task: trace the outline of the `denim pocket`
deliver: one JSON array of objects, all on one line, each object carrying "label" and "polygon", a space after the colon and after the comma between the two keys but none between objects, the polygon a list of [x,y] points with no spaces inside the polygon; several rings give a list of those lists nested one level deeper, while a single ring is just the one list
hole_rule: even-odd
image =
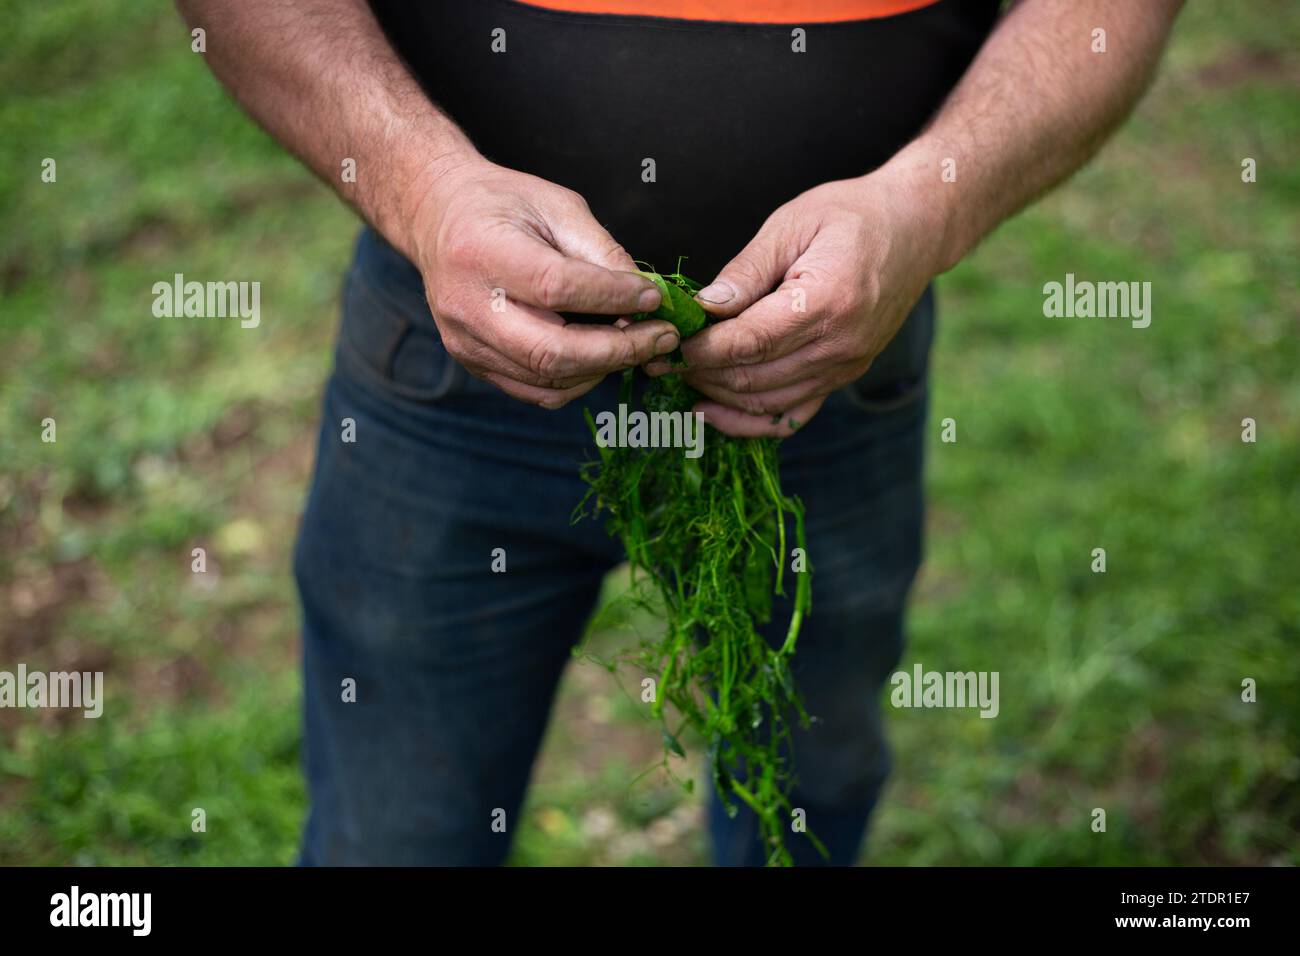
[{"label": "denim pocket", "polygon": [[422,291],[400,282],[380,284],[371,278],[363,254],[349,271],[343,294],[343,317],[337,353],[339,372],[345,376],[415,402],[436,402],[464,387],[468,374],[445,350]]},{"label": "denim pocket", "polygon": [[840,389],[848,405],[857,410],[876,413],[890,412],[916,403],[925,395],[928,383],[929,354],[934,332],[934,302],[933,287],[927,287],[898,333],[861,377]]},{"label": "denim pocket", "polygon": [[917,403],[926,393],[929,375],[923,371],[917,375],[880,385],[871,385],[865,376],[843,388],[842,392],[850,405],[859,410],[875,413],[891,412]]}]

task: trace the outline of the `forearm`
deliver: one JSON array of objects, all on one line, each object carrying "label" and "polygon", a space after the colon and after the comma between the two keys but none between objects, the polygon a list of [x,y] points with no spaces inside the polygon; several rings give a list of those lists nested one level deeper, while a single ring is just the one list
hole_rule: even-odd
[{"label": "forearm", "polygon": [[[432,104],[396,54],[364,0],[176,0],[186,22],[207,32],[207,64],[246,110],[264,128],[305,163],[409,258],[415,256],[410,228],[413,208],[443,172],[475,154],[466,136]],[[344,159],[355,160],[355,182],[344,181]]]},{"label": "forearm", "polygon": [[[1083,165],[1128,114],[1148,85],[1182,0],[1023,0],[1006,15],[928,128],[884,167],[925,204],[939,242],[935,264],[937,272],[951,268],[993,228]],[[1093,29],[1105,29],[1106,53],[1093,52]]]}]

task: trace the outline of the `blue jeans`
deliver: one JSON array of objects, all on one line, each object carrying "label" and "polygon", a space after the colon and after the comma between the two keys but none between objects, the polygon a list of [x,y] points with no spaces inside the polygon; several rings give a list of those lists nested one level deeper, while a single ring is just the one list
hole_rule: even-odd
[{"label": "blue jeans", "polygon": [[[302,864],[491,865],[504,861],[559,678],[598,596],[602,578],[622,561],[621,547],[591,518],[571,525],[570,513],[585,491],[576,464],[594,454],[581,408],[616,408],[618,375],[558,412],[523,405],[470,375],[443,350],[414,267],[367,230],[347,280],[335,369],[326,387],[316,467],[295,551],[294,569],[303,608],[305,756],[310,802],[301,855]],[[904,603],[921,558],[923,438],[931,297],[928,291],[910,320],[928,324],[920,355],[892,356],[883,381],[867,378],[832,395],[816,418],[782,445],[782,483],[805,501],[814,598],[792,668],[814,724],[793,739],[798,786],[792,798],[838,865],[854,861],[890,763],[879,714],[879,690],[902,655]],[[727,817],[714,803],[709,826],[718,864],[757,865],[763,858],[752,814]],[[807,841],[793,833],[787,841],[798,863],[822,863]],[[506,573],[490,570],[495,548],[505,550]],[[772,627],[783,630],[789,610],[778,602]],[[506,832],[491,826],[497,810],[505,810]]]}]

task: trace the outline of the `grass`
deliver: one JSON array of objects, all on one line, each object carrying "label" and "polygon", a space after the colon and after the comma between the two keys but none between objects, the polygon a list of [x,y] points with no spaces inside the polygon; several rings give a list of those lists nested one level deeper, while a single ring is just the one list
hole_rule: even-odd
[{"label": "grass", "polygon": [[[1157,86],[1118,138],[1070,185],[1001,230],[940,284],[942,330],[934,358],[928,556],[914,601],[906,668],[1000,671],[1003,708],[995,721],[956,711],[890,711],[898,765],[864,859],[875,864],[1300,863],[1300,481],[1300,301],[1296,265],[1299,11],[1280,0],[1244,6],[1209,0],[1187,7]],[[298,768],[297,618],[287,556],[310,464],[317,400],[337,319],[338,286],[355,226],[349,214],[236,110],[189,48],[187,32],[171,11],[122,0],[39,5],[3,0],[7,50],[0,72],[0,606],[0,669],[110,669],[117,677],[102,720],[0,710],[0,863],[291,863],[305,800]],[[567,676],[514,857],[518,864],[700,863],[707,859],[696,802],[656,774],[630,782],[660,758],[660,738],[639,704],[599,667],[578,665]],[[255,334],[233,322],[151,319],[147,289],[175,272],[261,278],[263,322]],[[1155,319],[1145,331],[1117,321],[1043,318],[1041,285],[1065,276],[1152,282]],[[192,548],[208,549],[210,574],[190,573]],[[41,159],[57,158],[58,182],[40,183]],[[1242,158],[1258,161],[1258,183],[1241,183]],[[958,442],[939,441],[942,418],[957,420]],[[57,420],[57,444],[39,441],[44,417]],[[1240,441],[1242,418],[1258,422],[1258,442]],[[1106,548],[1107,573],[1091,573],[1092,549]],[[621,638],[613,624],[594,637],[596,650]],[[1245,677],[1258,681],[1258,703],[1241,702]],[[1106,810],[1107,833],[1091,832],[1093,808]],[[191,830],[193,809],[206,811],[206,833]]]}]

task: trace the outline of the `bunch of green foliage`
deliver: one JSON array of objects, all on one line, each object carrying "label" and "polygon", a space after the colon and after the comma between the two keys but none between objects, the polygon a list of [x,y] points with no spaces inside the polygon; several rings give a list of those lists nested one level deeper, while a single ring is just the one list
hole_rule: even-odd
[{"label": "bunch of green foliage", "polygon": [[[709,428],[705,454],[694,460],[660,448],[599,447],[599,458],[584,465],[583,476],[590,487],[577,513],[593,500],[610,533],[622,540],[635,582],[627,599],[644,603],[662,615],[667,628],[659,639],[641,642],[639,664],[658,678],[653,710],[662,727],[666,754],[685,755],[679,739],[687,727],[708,740],[714,786],[732,815],[744,803],[757,814],[769,864],[789,864],[790,855],[784,843],[793,777],[789,764],[791,720],[808,721],[788,666],[811,601],[810,570],[795,574],[793,610],[783,642],[773,647],[758,630],[771,619],[774,594],[784,596],[788,522],[793,525],[794,544],[806,552],[803,504],[781,491],[776,440],[765,438],[733,438]],[[663,293],[659,309],[632,319],[657,318],[672,322],[683,340],[704,329],[711,320],[692,297],[700,285],[679,274],[645,273]],[[701,396],[674,373],[650,381],[640,400],[646,412],[689,412]],[[625,372],[619,401],[631,407],[634,397],[634,371]],[[664,702],[672,703],[676,718],[665,712]]]}]

